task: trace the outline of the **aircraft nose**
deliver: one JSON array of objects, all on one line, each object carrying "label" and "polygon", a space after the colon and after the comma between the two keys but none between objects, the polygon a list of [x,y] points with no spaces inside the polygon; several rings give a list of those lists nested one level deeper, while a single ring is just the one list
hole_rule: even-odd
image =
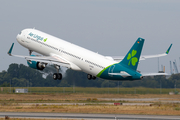
[{"label": "aircraft nose", "polygon": [[20,35],[19,34],[16,36],[16,39],[19,43],[20,41]]}]

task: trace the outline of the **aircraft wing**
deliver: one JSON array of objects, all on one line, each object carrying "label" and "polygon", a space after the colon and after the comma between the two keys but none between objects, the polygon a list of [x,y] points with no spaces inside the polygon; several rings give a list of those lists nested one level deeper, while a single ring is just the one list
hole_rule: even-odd
[{"label": "aircraft wing", "polygon": [[143,74],[142,72],[142,76],[150,76],[163,75],[169,75],[166,73],[145,73]]},{"label": "aircraft wing", "polygon": [[66,60],[59,56],[24,56],[25,59],[29,61],[36,61],[40,62],[45,63],[53,64],[66,67],[69,68],[70,68],[70,63]]},{"label": "aircraft wing", "polygon": [[26,59],[26,60],[31,62],[32,61],[36,61],[40,62],[45,63],[53,64],[66,67],[69,68],[71,67],[70,62],[69,62],[60,56],[58,55],[53,54],[50,56],[34,56],[36,55],[32,56],[28,56],[16,55],[11,54],[14,44],[15,43],[13,43],[9,51],[8,52],[8,53],[10,56],[19,57]]},{"label": "aircraft wing", "polygon": [[[151,76],[164,75],[169,75],[166,73],[142,73],[143,78],[144,77],[147,76]],[[129,74],[125,72],[120,72],[122,73],[107,73],[110,75],[119,75],[125,77],[131,77],[131,75],[129,75]]]},{"label": "aircraft wing", "polygon": [[[153,55],[144,55],[140,56],[140,60],[144,60],[149,58],[153,58],[160,57],[168,55],[169,52],[172,46],[172,44],[171,44],[165,53]],[[125,56],[111,56],[114,60],[120,62],[124,57]]]}]

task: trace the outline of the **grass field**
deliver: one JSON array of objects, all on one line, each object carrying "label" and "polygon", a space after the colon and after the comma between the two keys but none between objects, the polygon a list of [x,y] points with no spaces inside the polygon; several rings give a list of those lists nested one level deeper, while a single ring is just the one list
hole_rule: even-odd
[{"label": "grass field", "polygon": [[160,104],[162,105],[144,106],[122,106],[104,105],[87,105],[83,106],[73,105],[60,105],[62,106],[53,105],[45,106],[47,105],[35,106],[21,106],[17,105],[13,106],[14,105],[8,106],[2,106],[0,107],[0,111],[7,112],[40,112],[63,113],[90,113],[113,114],[137,114],[156,115],[180,115],[180,105],[174,105],[168,104],[164,105]]},{"label": "grass field", "polygon": [[[154,94],[95,94],[77,93],[54,93],[56,94],[48,93],[41,94],[35,93],[31,94],[31,93],[29,94],[0,94],[0,103],[37,103],[78,103],[83,102],[87,103],[91,102],[95,103],[94,102],[98,103],[101,102],[115,102],[115,101],[109,100],[110,101],[104,100],[105,101],[101,100],[102,101],[97,100],[100,98],[156,98],[163,99],[168,98],[172,100],[176,100],[176,101],[180,100],[180,95],[174,95],[162,94],[158,95]],[[127,102],[125,101],[116,101],[117,102]],[[137,101],[133,101],[131,102],[135,102]],[[151,102],[153,102],[152,100]]]},{"label": "grass field", "polygon": [[[80,93],[97,94],[169,94],[169,92],[174,92],[175,90],[173,89],[168,89],[152,88],[145,88],[141,87],[135,88],[103,88],[85,87],[23,87],[24,89],[28,89],[29,93]],[[13,89],[14,90],[18,88],[23,88],[21,87],[4,87],[2,88],[1,86],[1,90],[0,93],[13,93]],[[180,89],[175,89],[177,90],[175,91],[180,91]]]},{"label": "grass field", "polygon": [[[173,100],[179,101],[180,99],[180,95],[176,95],[160,94],[159,95],[153,94],[96,94],[74,93],[57,93],[53,94],[47,93],[41,94],[43,93],[37,94],[0,94],[0,111],[3,112],[54,112],[59,113],[57,112],[64,113],[93,113],[114,114],[144,114],[165,115],[180,115],[180,104],[178,103],[164,103],[152,101],[147,101],[153,103],[152,105],[146,106],[140,105],[142,106],[132,105],[125,105],[127,106],[121,105],[117,106],[113,105],[97,104],[99,103],[103,103],[108,102],[113,103],[116,101],[110,100],[109,101],[97,100],[100,98],[156,98],[165,99],[170,98]],[[46,103],[50,103],[54,103],[89,103],[86,105],[47,105]],[[35,103],[31,105],[23,105],[18,103]],[[123,103],[128,101],[117,101],[115,102],[119,102]],[[45,104],[40,105],[37,103],[43,103]],[[91,103],[95,103],[96,104],[91,104]]]},{"label": "grass field", "polygon": [[[141,88],[119,88],[119,94],[118,93],[118,88],[82,88],[78,87],[73,89],[74,88],[69,88],[47,87],[43,88],[37,87],[33,87],[29,89],[30,93],[22,94],[17,94],[8,92],[9,88],[4,88],[0,95],[0,111],[3,112],[54,112],[59,113],[57,112],[64,113],[92,113],[115,114],[136,114],[171,115],[180,115],[180,103],[174,103],[162,102],[161,100],[168,99],[172,101],[180,101],[180,94],[174,95],[167,94],[175,89],[161,89],[161,92],[164,94],[160,94],[160,89]],[[131,101],[132,102],[139,102],[143,103],[148,102],[154,104],[147,106],[139,105],[121,105],[115,106],[116,105],[101,104],[104,103],[112,103],[116,102],[121,103],[126,103],[130,101],[115,101],[111,99],[114,98],[158,98],[160,101]],[[85,105],[49,105],[45,103],[88,103]],[[100,98],[113,98],[108,100],[100,100]],[[35,104],[27,105],[29,104],[23,105],[19,103],[33,103]],[[123,93],[125,90],[127,94]],[[41,105],[38,103],[43,103]],[[134,92],[131,94],[129,93]]]}]

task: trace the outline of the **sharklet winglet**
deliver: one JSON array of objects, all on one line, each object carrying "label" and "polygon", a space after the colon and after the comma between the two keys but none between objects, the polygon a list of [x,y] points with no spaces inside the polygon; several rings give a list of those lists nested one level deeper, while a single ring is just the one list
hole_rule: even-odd
[{"label": "sharklet winglet", "polygon": [[14,45],[14,44],[13,42],[8,52],[8,53],[11,57],[12,55],[11,52],[12,54],[12,50]]},{"label": "sharklet winglet", "polygon": [[168,54],[172,46],[172,43],[167,50],[166,53],[167,54]]}]

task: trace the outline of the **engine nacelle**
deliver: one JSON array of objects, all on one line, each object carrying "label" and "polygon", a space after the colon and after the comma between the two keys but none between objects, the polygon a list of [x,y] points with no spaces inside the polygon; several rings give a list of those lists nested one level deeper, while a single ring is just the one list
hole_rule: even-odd
[{"label": "engine nacelle", "polygon": [[46,66],[46,65],[40,62],[34,61],[27,61],[27,62],[29,66],[30,67],[34,69],[43,70]]}]

